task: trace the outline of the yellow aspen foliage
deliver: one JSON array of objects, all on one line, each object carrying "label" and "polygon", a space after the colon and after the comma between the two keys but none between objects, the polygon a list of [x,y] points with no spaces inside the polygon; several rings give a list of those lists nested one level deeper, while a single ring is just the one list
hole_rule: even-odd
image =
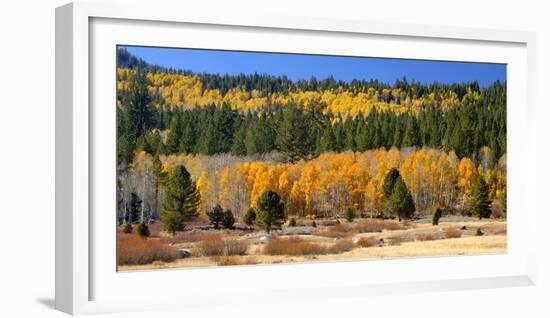
[{"label": "yellow aspen foliage", "polygon": [[[152,94],[162,96],[163,104],[180,108],[189,108],[216,105],[220,106],[224,102],[229,104],[233,109],[244,112],[249,111],[258,111],[272,105],[279,105],[286,106],[292,103],[300,106],[309,111],[321,111],[325,114],[339,115],[345,119],[354,118],[359,115],[366,116],[374,108],[379,111],[389,111],[400,113],[412,111],[416,113],[424,106],[439,106],[444,110],[450,110],[458,107],[462,104],[475,102],[480,99],[480,93],[469,89],[461,101],[456,93],[450,90],[414,97],[414,88],[408,94],[398,88],[382,88],[378,90],[370,86],[366,91],[357,89],[353,91],[347,90],[341,87],[322,91],[314,91],[295,89],[287,93],[277,92],[265,95],[261,91],[253,89],[249,91],[239,88],[231,88],[224,94],[218,89],[205,89],[199,76],[180,73],[162,72],[148,73],[147,77],[150,82],[149,90]],[[135,74],[135,70],[126,68],[117,68],[117,87],[119,91],[128,90],[132,79]],[[160,107],[160,102],[154,105]]]}]

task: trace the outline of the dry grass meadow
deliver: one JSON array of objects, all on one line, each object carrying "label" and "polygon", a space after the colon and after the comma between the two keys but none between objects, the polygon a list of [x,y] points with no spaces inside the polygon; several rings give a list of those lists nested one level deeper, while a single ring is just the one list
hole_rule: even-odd
[{"label": "dry grass meadow", "polygon": [[286,225],[280,230],[269,234],[239,226],[232,230],[216,230],[203,226],[197,226],[187,231],[170,236],[159,230],[163,227],[158,223],[151,226],[152,234],[149,238],[140,238],[135,234],[127,234],[119,233],[119,242],[117,254],[119,259],[118,271],[179,268],[191,268],[215,266],[322,262],[436,256],[447,256],[507,253],[506,221],[491,219],[478,220],[474,218],[453,216],[441,219],[439,225],[434,226],[426,218],[412,222],[399,222],[391,220],[357,219],[350,223],[344,220],[316,220],[316,226],[312,227],[312,221],[307,219],[297,220],[297,225],[292,227]]}]

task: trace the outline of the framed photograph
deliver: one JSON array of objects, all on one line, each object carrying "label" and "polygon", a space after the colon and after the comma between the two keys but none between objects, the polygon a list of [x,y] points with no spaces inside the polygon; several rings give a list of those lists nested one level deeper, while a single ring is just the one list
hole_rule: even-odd
[{"label": "framed photograph", "polygon": [[[411,292],[535,285],[535,192],[534,153],[534,35],[527,32],[481,30],[359,21],[303,20],[279,16],[209,16],[176,8],[122,8],[115,5],[70,4],[56,10],[56,309],[76,314],[177,307],[213,306],[209,299],[223,295],[215,305],[226,305],[237,299],[265,302],[260,293],[274,302]],[[142,291],[155,288],[154,295]]]}]

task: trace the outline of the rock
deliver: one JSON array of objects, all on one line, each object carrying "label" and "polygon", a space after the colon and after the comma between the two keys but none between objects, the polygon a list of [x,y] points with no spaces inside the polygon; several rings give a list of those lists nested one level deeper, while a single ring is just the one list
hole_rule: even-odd
[{"label": "rock", "polygon": [[181,249],[179,250],[180,256],[180,258],[186,258],[191,256],[191,253],[187,250]]},{"label": "rock", "polygon": [[271,237],[271,236],[266,234],[266,235],[259,236],[261,237],[259,239],[261,243],[263,243],[269,241],[269,240]]},{"label": "rock", "polygon": [[466,230],[467,229],[465,225],[463,225],[460,229],[462,230]]}]

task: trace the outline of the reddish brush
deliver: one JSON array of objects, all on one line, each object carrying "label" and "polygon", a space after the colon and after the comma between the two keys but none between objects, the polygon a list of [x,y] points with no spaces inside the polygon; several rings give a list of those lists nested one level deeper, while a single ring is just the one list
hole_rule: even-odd
[{"label": "reddish brush", "polygon": [[118,265],[136,265],[149,264],[155,261],[171,262],[179,258],[179,251],[173,247],[163,244],[160,240],[143,238],[134,234],[125,234],[119,233],[117,239],[117,261]]}]

